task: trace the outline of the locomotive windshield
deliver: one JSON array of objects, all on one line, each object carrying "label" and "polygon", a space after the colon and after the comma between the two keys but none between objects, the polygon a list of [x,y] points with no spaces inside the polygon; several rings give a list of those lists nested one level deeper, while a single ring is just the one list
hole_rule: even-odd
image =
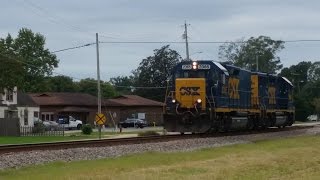
[{"label": "locomotive windshield", "polygon": [[186,71],[178,72],[175,74],[175,78],[207,78],[209,73],[209,71],[201,71],[197,70],[199,71]]}]

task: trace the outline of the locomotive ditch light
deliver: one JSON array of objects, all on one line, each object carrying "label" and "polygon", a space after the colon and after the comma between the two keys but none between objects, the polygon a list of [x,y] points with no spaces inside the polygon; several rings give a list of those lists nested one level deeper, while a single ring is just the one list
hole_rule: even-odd
[{"label": "locomotive ditch light", "polygon": [[199,104],[203,101],[201,99],[197,99],[197,103]]},{"label": "locomotive ditch light", "polygon": [[172,103],[176,103],[176,100],[174,99],[172,99]]}]

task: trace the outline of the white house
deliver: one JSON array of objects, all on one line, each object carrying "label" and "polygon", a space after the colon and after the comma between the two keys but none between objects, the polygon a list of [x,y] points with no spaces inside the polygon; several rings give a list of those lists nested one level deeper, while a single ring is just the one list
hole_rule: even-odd
[{"label": "white house", "polygon": [[1,94],[0,95],[0,120],[5,117],[5,110],[8,110],[9,107],[14,107],[16,108],[18,112],[18,116],[20,120],[20,126],[33,126],[34,124],[34,119],[39,117],[39,107],[32,99],[28,94],[18,91],[17,92],[17,87],[12,88],[14,89],[4,89],[3,93]]}]

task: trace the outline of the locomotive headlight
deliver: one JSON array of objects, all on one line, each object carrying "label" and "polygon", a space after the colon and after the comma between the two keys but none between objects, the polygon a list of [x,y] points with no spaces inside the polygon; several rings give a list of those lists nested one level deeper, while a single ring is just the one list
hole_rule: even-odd
[{"label": "locomotive headlight", "polygon": [[192,64],[192,68],[195,69],[197,69],[197,62],[193,62]]},{"label": "locomotive headlight", "polygon": [[201,104],[200,103],[203,101],[201,99],[197,99],[197,103]]},{"label": "locomotive headlight", "polygon": [[176,100],[174,99],[172,99],[172,103],[176,103]]}]

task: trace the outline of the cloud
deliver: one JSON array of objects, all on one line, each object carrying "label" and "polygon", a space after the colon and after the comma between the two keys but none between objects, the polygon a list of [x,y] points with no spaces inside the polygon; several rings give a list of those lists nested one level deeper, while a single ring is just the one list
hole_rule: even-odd
[{"label": "cloud", "polygon": [[[319,6],[320,2],[316,1],[285,0],[281,1],[273,0],[249,0],[227,1],[197,0],[199,1],[171,0],[154,1],[146,0],[112,0],[108,1],[98,0],[87,1],[71,0],[67,1],[31,0],[2,1],[0,16],[2,24],[0,32],[2,38],[8,33],[16,35],[20,28],[27,27],[44,35],[47,41],[47,46],[51,51],[81,45],[95,41],[95,32],[99,32],[101,41],[182,41],[181,36],[184,30],[182,26],[186,19],[190,24],[189,29],[190,41],[217,41],[236,40],[243,37],[248,38],[252,36],[267,35],[274,39],[290,40],[295,39],[320,39],[319,26],[318,20],[320,16]],[[120,75],[129,75],[131,71],[137,67],[142,59],[153,54],[153,49],[160,48],[163,44],[100,44],[102,77],[106,79]],[[60,62],[59,67],[56,71],[80,78],[96,77],[96,61],[95,46],[57,53]],[[319,60],[318,47],[320,43],[285,43],[286,48],[279,54],[285,66],[291,65],[303,60]],[[190,52],[204,52],[193,54],[194,58],[218,60],[218,44],[190,44]],[[176,50],[185,57],[185,49],[184,44],[172,44],[171,48]]]}]

